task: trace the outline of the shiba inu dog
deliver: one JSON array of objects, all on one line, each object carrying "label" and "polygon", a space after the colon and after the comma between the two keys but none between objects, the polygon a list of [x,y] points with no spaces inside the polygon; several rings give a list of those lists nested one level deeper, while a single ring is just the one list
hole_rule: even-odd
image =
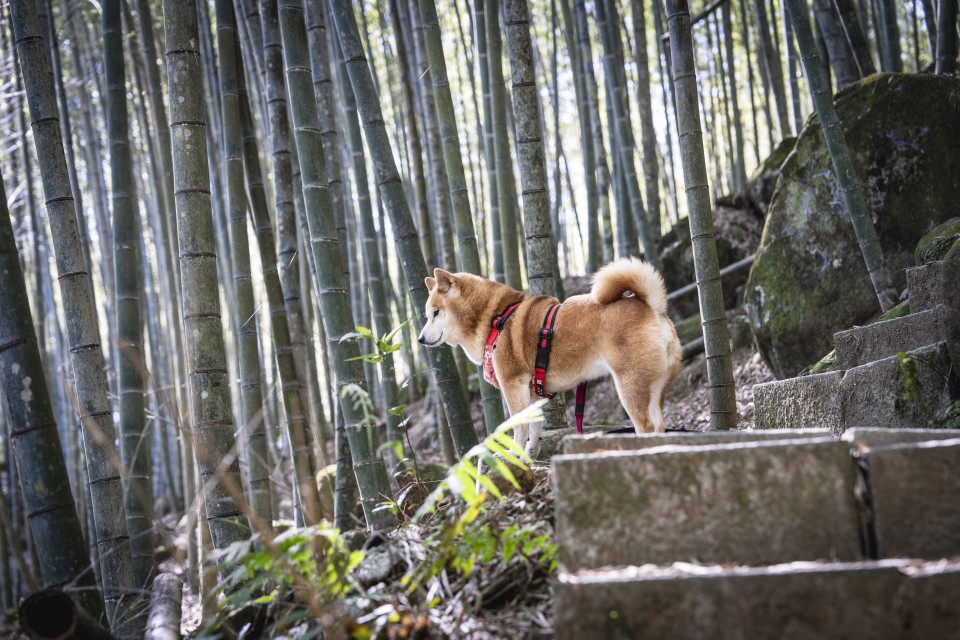
[{"label": "shiba inu dog", "polygon": [[[621,401],[638,433],[664,431],[663,408],[665,392],[679,371],[682,350],[674,326],[666,314],[666,290],[661,276],[650,264],[635,258],[621,258],[603,267],[593,277],[591,293],[568,298],[557,312],[545,385],[550,392],[562,392],[585,382],[612,374]],[[466,273],[451,273],[439,268],[424,281],[430,293],[425,307],[427,322],[419,336],[419,343],[432,347],[443,344],[460,345],[473,363],[482,364],[493,320],[513,305],[518,305],[505,323],[492,351],[492,373],[503,392],[511,415],[520,412],[537,398],[531,392],[539,334],[548,309],[558,301],[550,296],[529,297],[503,284]],[[514,437],[531,457],[538,452],[542,426],[541,422],[515,428]]]}]

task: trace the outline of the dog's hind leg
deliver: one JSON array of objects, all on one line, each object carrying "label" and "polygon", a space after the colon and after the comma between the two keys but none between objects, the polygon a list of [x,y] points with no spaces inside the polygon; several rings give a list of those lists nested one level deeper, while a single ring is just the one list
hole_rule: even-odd
[{"label": "dog's hind leg", "polygon": [[[525,423],[514,427],[514,439],[524,450],[529,457],[535,457],[539,451],[542,423],[542,422]],[[504,386],[504,394],[511,416],[516,415],[532,403],[529,389],[525,381],[518,384]]]},{"label": "dog's hind leg", "polygon": [[659,408],[660,394],[659,390],[654,394],[654,389],[639,376],[619,375],[615,372],[613,376],[618,395],[632,422],[638,434],[664,430],[662,414],[659,410],[654,414],[654,407]]}]

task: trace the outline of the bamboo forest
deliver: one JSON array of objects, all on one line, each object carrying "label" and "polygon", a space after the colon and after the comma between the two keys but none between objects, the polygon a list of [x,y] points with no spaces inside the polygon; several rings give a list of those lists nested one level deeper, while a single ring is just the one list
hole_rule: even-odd
[{"label": "bamboo forest", "polygon": [[3,0],[0,4],[0,638],[177,638],[499,639],[955,637],[960,616],[960,287],[960,93],[958,0]]}]

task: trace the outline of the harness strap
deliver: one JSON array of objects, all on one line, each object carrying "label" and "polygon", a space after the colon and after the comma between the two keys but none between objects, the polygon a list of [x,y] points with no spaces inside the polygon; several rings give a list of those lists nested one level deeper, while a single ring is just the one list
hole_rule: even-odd
[{"label": "harness strap", "polygon": [[587,382],[585,381],[577,385],[576,392],[575,417],[578,433],[583,434],[583,424],[587,387]]},{"label": "harness strap", "polygon": [[485,381],[498,389],[500,388],[494,372],[492,356],[499,334],[503,329],[507,321],[520,305],[522,303],[518,302],[509,306],[497,316],[493,319],[484,352],[484,359],[483,372]]},{"label": "harness strap", "polygon": [[551,398],[556,394],[548,394],[545,390],[545,377],[548,366],[555,321],[561,305],[560,303],[550,306],[545,316],[542,327],[538,333],[538,345],[535,363],[535,373],[533,381],[533,390],[538,397]]}]

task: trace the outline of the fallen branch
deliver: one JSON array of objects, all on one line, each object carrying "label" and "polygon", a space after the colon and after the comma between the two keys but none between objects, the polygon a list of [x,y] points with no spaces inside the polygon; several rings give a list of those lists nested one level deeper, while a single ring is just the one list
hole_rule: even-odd
[{"label": "fallen branch", "polygon": [[46,589],[37,592],[28,597],[21,603],[19,611],[19,622],[21,631],[33,640],[64,640],[68,639],[83,640],[113,640],[113,636],[84,612],[78,608],[74,601],[64,592],[52,589]]},{"label": "fallen branch", "polygon": [[180,640],[182,587],[182,580],[177,576],[170,573],[162,573],[155,578],[153,584],[148,619],[144,636],[144,640]]}]

